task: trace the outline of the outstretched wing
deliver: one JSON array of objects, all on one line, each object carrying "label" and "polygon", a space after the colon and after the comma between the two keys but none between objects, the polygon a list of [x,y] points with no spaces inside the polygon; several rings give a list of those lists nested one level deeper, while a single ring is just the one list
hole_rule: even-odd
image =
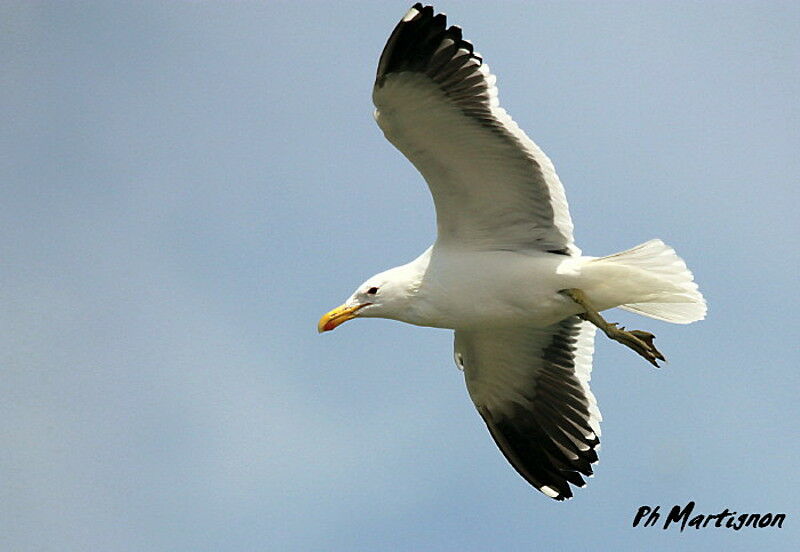
[{"label": "outstretched wing", "polygon": [[416,4],[400,21],[389,38],[380,59],[373,94],[376,120],[386,136],[420,171],[429,185],[436,207],[439,242],[479,249],[536,249],[567,254],[579,254],[572,237],[573,228],[563,188],[549,159],[525,134],[499,105],[495,78],[470,43],[462,39],[461,29],[455,26],[447,27],[445,14],[434,15],[433,7]]},{"label": "outstretched wing", "polygon": [[595,327],[574,316],[544,329],[527,328],[471,331],[455,331],[455,361],[464,371],[468,391],[496,443],[513,467],[532,485],[546,495],[557,500],[563,500],[573,495],[568,483],[581,487],[585,485],[582,475],[592,475],[591,464],[597,461],[601,417],[589,385]]}]

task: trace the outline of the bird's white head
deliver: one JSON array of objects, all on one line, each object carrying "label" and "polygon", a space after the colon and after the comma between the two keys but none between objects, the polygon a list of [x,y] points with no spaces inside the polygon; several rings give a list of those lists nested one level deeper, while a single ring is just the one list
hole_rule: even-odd
[{"label": "bird's white head", "polygon": [[357,317],[373,317],[407,321],[412,302],[418,290],[420,281],[419,272],[412,263],[391,269],[373,276],[360,285],[344,304],[330,311],[319,320],[318,329],[320,333],[332,330],[347,321]]}]

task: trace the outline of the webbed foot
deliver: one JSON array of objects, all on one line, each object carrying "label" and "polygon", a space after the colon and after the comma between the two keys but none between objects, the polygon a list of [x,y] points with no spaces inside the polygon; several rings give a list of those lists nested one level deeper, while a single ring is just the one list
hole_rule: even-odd
[{"label": "webbed foot", "polygon": [[589,321],[600,329],[610,338],[632,349],[654,366],[659,367],[657,360],[666,361],[662,353],[657,349],[653,343],[655,336],[648,332],[637,330],[627,330],[623,327],[618,327],[618,323],[608,323],[592,305],[583,291],[579,289],[566,289],[561,292],[580,305],[585,310],[580,315],[583,319]]},{"label": "webbed foot", "polygon": [[601,328],[608,337],[632,349],[654,366],[659,367],[657,360],[666,361],[662,353],[654,346],[653,341],[655,337],[652,333],[638,330],[627,330],[623,327],[617,327],[617,323],[606,323],[606,328]]}]

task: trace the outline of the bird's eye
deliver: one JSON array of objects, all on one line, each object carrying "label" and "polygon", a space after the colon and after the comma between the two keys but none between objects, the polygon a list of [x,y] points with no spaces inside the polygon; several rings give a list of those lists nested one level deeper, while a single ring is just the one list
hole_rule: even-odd
[{"label": "bird's eye", "polygon": [[378,287],[372,287],[367,290],[367,294],[372,295],[373,295],[377,294],[378,290]]}]

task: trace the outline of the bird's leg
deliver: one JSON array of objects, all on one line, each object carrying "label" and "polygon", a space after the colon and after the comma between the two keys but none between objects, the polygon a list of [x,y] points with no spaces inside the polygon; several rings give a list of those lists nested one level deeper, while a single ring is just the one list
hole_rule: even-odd
[{"label": "bird's leg", "polygon": [[599,328],[610,338],[632,349],[658,368],[657,360],[666,361],[665,357],[656,348],[653,343],[654,335],[648,332],[637,330],[627,330],[623,327],[617,327],[617,323],[608,323],[592,305],[585,293],[579,289],[566,289],[561,291],[585,310],[579,316],[585,320],[590,322]]}]

